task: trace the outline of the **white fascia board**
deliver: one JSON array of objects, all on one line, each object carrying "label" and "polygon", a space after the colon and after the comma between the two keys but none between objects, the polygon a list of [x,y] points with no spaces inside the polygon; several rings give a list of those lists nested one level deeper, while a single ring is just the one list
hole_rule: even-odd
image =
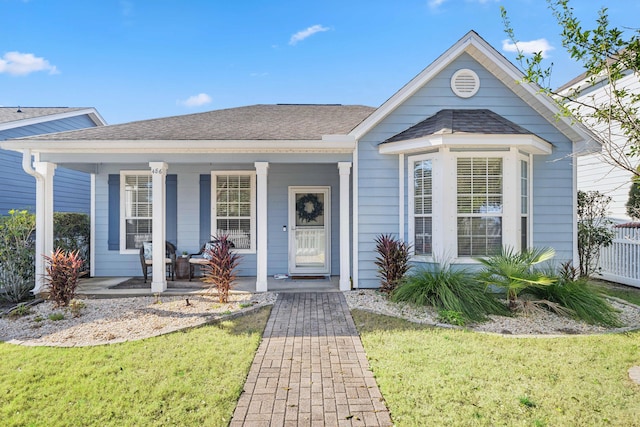
[{"label": "white fascia board", "polygon": [[84,115],[88,115],[95,124],[99,126],[103,126],[107,124],[94,107],[88,108],[61,113],[46,115],[24,119],[17,120],[0,124],[0,131],[10,129],[42,123]]},{"label": "white fascia board", "polygon": [[326,141],[322,140],[292,140],[288,141],[276,140],[126,140],[100,140],[96,141],[78,140],[10,140],[0,142],[0,147],[7,150],[20,151],[28,148],[34,153],[122,153],[126,154],[137,153],[276,153],[352,153],[355,147],[355,140],[351,137],[347,140]]},{"label": "white fascia board", "polygon": [[380,145],[378,149],[380,154],[407,154],[425,151],[436,148],[445,147],[453,148],[488,149],[516,147],[525,152],[533,154],[551,154],[552,150],[551,144],[534,135],[466,135],[462,136],[454,135],[438,135],[404,141],[393,142]]}]

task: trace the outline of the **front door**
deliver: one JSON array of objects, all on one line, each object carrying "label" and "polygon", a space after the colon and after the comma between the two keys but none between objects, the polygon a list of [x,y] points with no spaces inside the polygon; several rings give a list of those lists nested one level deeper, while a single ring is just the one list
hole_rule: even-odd
[{"label": "front door", "polygon": [[331,215],[330,200],[330,187],[289,187],[289,273],[295,275],[330,275],[330,219]]}]

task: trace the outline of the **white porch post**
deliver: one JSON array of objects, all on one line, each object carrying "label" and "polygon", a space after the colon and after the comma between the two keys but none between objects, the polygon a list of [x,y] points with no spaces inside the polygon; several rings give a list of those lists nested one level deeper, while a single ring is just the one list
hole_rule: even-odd
[{"label": "white porch post", "polygon": [[152,279],[151,288],[152,292],[164,292],[167,288],[166,276],[165,253],[166,227],[166,184],[165,179],[168,166],[166,162],[150,162],[149,166],[151,170],[152,178],[152,255],[153,262],[152,269]]},{"label": "white porch post", "polygon": [[338,166],[340,178],[340,259],[340,272],[339,287],[341,291],[351,290],[350,273],[350,219],[349,215],[350,211],[350,176],[351,162],[338,162]]},{"label": "white porch post", "polygon": [[267,200],[267,174],[269,162],[255,162],[256,173],[257,177],[257,194],[256,198],[257,210],[256,216],[257,228],[257,255],[256,292],[265,292],[268,290],[267,279],[267,255],[268,247],[267,243],[268,227],[267,215],[268,211]]},{"label": "white porch post", "polygon": [[36,236],[35,259],[35,285],[33,293],[38,294],[44,290],[46,266],[43,255],[51,256],[53,249],[53,181],[56,165],[48,162],[40,162],[35,162],[36,180]]}]

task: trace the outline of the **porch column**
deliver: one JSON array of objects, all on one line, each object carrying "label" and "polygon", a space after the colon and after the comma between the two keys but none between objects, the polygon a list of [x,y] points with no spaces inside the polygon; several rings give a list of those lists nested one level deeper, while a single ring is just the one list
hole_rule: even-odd
[{"label": "porch column", "polygon": [[43,255],[51,256],[53,250],[53,208],[54,204],[53,195],[53,179],[56,167],[54,163],[36,161],[34,164],[36,175],[36,230],[35,263],[35,286],[33,292],[35,294],[42,292],[45,284],[46,266]]},{"label": "porch column", "polygon": [[166,185],[165,180],[168,167],[167,163],[163,162],[150,162],[149,166],[151,170],[152,178],[152,256],[153,263],[152,268],[152,278],[151,289],[153,293],[163,292],[167,289],[165,260],[166,256],[165,250],[166,230]]},{"label": "porch column", "polygon": [[351,162],[338,162],[338,166],[340,178],[340,259],[340,272],[339,287],[341,291],[351,290],[350,271],[350,181],[350,176]]},{"label": "porch column", "polygon": [[267,279],[267,255],[268,247],[267,242],[268,228],[267,213],[268,209],[267,202],[267,174],[269,162],[255,162],[256,173],[257,177],[257,198],[256,202],[257,206],[256,218],[257,228],[257,261],[256,284],[256,292],[265,292],[268,290]]}]

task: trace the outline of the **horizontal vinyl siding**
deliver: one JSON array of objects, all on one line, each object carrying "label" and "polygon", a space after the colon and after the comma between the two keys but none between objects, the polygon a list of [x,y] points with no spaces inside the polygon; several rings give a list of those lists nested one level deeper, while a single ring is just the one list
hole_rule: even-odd
[{"label": "horizontal vinyl siding", "polygon": [[[358,155],[359,205],[358,210],[359,232],[358,241],[359,281],[358,286],[364,288],[379,287],[374,261],[376,256],[374,239],[382,233],[397,235],[399,229],[398,172],[398,155],[382,155],[378,153],[378,144],[444,109],[471,109],[486,108],[525,128],[550,142],[555,146],[550,156],[535,156],[533,178],[533,233],[536,246],[552,246],[557,250],[559,260],[571,259],[573,228],[571,143],[542,117],[467,54],[463,54],[373,129],[359,141]],[[478,74],[481,87],[475,96],[465,99],[456,97],[450,88],[450,79],[454,72],[462,68],[470,68]],[[405,214],[408,214],[406,184],[405,189]],[[405,179],[411,172],[405,166]],[[406,230],[408,219],[407,215],[404,222]]]},{"label": "horizontal vinyl siding", "polygon": [[[5,215],[9,209],[26,209],[35,212],[35,178],[27,174],[22,167],[22,154],[4,150],[0,150],[0,215]],[[54,177],[54,211],[59,212],[71,212],[90,213],[90,175],[63,168],[57,166]],[[56,120],[0,131],[0,140],[2,140],[91,127],[95,127],[95,123],[86,115]]]}]

